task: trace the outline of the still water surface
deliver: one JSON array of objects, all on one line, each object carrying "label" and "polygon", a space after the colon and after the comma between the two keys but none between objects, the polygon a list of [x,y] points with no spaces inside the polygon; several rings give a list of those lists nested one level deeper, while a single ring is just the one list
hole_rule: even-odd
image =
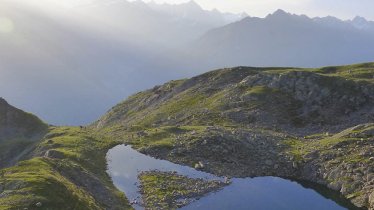
[{"label": "still water surface", "polygon": [[[214,210],[246,210],[250,209],[257,210],[329,210],[355,209],[352,205],[337,194],[321,187],[303,183],[302,184],[276,177],[260,177],[256,178],[236,178],[232,179],[232,184],[215,193],[211,193],[183,208],[185,210]],[[153,170],[166,171],[175,171],[182,175],[192,178],[217,179],[223,179],[207,173],[201,172],[189,167],[176,164],[163,160],[159,160],[140,153],[128,146],[121,145],[113,148],[107,153],[108,168],[107,172],[111,176],[116,187],[125,193],[129,200],[141,200],[141,196],[138,191],[138,182],[137,177],[140,172]],[[138,205],[134,205],[134,209],[144,209]]]}]

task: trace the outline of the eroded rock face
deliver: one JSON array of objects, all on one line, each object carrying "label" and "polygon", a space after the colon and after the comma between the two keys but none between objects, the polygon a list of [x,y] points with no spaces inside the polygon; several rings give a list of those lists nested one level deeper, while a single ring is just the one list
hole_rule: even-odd
[{"label": "eroded rock face", "polygon": [[[260,73],[246,77],[238,84],[242,87],[251,88],[260,86],[269,88],[269,90],[277,90],[284,93],[284,99],[289,101],[293,104],[298,104],[294,113],[288,112],[288,115],[295,115],[303,125],[300,127],[309,127],[313,130],[313,125],[320,126],[329,126],[329,129],[335,128],[331,131],[336,132],[347,127],[367,122],[374,119],[374,110],[373,106],[374,98],[374,85],[369,84],[365,85],[346,79],[321,75],[310,72],[295,71],[293,72],[274,74]],[[254,100],[254,97],[247,97],[242,100]],[[280,102],[277,106],[281,106],[284,102]]]},{"label": "eroded rock face", "polygon": [[364,124],[347,129],[335,135],[323,140],[325,145],[322,150],[318,153],[318,157],[316,152],[312,152],[304,156],[303,167],[300,175],[303,179],[308,180],[326,185],[331,189],[339,192],[347,198],[349,198],[356,206],[372,208],[370,197],[374,189],[374,158],[372,158],[374,145],[374,135],[366,135],[374,129],[374,124]]}]

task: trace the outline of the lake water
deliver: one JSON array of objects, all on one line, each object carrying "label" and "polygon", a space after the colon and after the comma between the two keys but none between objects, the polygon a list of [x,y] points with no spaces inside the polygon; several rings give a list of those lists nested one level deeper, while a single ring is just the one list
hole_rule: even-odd
[{"label": "lake water", "polygon": [[[349,202],[343,199],[336,193],[330,191],[320,186],[314,186],[307,183],[299,183],[275,177],[259,177],[257,178],[233,178],[230,185],[217,192],[208,194],[208,195],[182,208],[185,210],[227,210],[245,210],[249,209],[260,210],[324,210],[356,209]],[[107,172],[111,176],[114,183],[117,188],[124,192],[129,200],[141,200],[141,196],[138,190],[138,182],[137,177],[140,172],[153,170],[166,171],[175,171],[179,174],[187,176],[191,178],[217,179],[222,180],[223,178],[206,173],[198,171],[193,168],[172,163],[168,161],[153,158],[140,153],[128,146],[122,145],[113,148],[107,153],[108,168]],[[134,209],[144,209],[139,205],[134,205]]]}]

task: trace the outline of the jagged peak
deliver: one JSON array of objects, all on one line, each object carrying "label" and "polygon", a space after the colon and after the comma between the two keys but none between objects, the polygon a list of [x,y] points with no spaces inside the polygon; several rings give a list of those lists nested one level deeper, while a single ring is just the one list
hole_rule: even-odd
[{"label": "jagged peak", "polygon": [[222,13],[216,8],[215,8],[211,10],[212,12],[217,13]]},{"label": "jagged peak", "polygon": [[352,21],[355,22],[367,22],[367,19],[361,16],[357,16],[353,18]]},{"label": "jagged peak", "polygon": [[191,0],[183,4],[180,5],[183,5],[188,6],[188,7],[196,9],[200,9],[201,10],[202,9],[200,5],[196,2],[193,0]]},{"label": "jagged peak", "polygon": [[246,17],[250,17],[250,16],[247,12],[243,12],[239,14],[244,18]]},{"label": "jagged peak", "polygon": [[200,5],[193,0],[191,0],[185,3],[185,4],[189,5],[198,6],[200,7]]},{"label": "jagged peak", "polygon": [[276,10],[273,14],[270,15],[273,16],[288,16],[292,14],[288,13],[285,11],[281,9]]}]

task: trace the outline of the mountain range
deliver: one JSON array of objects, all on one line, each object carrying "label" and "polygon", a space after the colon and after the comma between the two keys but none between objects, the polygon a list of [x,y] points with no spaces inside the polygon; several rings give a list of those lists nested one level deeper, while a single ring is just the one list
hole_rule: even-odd
[{"label": "mountain range", "polygon": [[290,66],[311,67],[341,64],[357,63],[372,60],[374,56],[374,42],[373,23],[358,17],[351,21],[343,21],[333,17],[317,18],[310,18],[304,15],[293,15],[282,10],[278,10],[264,18],[248,17],[242,20],[210,31],[196,41],[191,47],[191,54],[201,59],[209,62],[212,68],[216,68],[224,66],[246,65],[257,66]]},{"label": "mountain range", "polygon": [[114,103],[135,92],[172,79],[187,77],[212,69],[238,65],[255,66],[290,66],[311,67],[373,61],[373,22],[360,17],[345,21],[333,17],[311,18],[304,15],[294,15],[280,10],[263,18],[251,17],[244,13],[240,14],[223,13],[216,10],[206,11],[193,1],[178,5],[147,3],[140,1],[130,2],[122,0],[89,1],[89,3],[67,9],[63,9],[52,5],[53,0],[46,0],[38,4],[23,0],[3,0],[0,6],[0,11],[4,19],[13,24],[13,31],[0,33],[0,75],[0,94],[13,104],[31,111],[52,124],[85,124],[95,119],[102,114]]}]

